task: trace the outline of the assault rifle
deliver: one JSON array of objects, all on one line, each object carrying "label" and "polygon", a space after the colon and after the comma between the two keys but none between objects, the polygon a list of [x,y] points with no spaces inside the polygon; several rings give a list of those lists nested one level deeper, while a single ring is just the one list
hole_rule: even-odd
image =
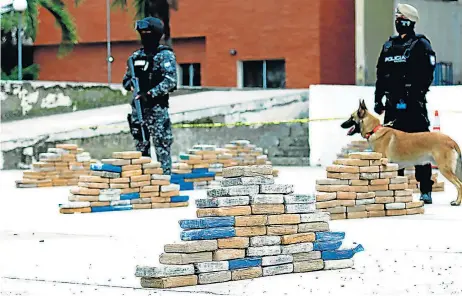
[{"label": "assault rifle", "polygon": [[131,77],[131,81],[133,88],[133,98],[136,110],[137,115],[137,119],[139,123],[142,135],[143,144],[142,144],[144,148],[148,146],[149,146],[149,142],[146,138],[144,127],[144,123],[142,115],[141,103],[139,98],[136,97],[141,94],[140,93],[139,81],[135,74],[134,68],[133,57],[130,57],[128,61]]}]

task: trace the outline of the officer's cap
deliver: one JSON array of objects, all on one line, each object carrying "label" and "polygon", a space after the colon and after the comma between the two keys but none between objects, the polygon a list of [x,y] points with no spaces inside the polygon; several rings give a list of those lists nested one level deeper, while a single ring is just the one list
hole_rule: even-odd
[{"label": "officer's cap", "polygon": [[419,16],[418,12],[416,8],[408,4],[403,4],[399,3],[397,6],[396,10],[396,14],[400,14],[404,16],[411,21],[416,22],[419,20]]}]

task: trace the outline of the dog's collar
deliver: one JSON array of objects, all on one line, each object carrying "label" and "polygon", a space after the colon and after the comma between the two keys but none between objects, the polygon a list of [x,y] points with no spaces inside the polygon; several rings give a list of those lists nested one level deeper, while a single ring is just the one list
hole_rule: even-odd
[{"label": "dog's collar", "polygon": [[365,138],[368,139],[382,127],[382,125],[378,125],[378,126],[374,128],[371,132],[365,134]]}]

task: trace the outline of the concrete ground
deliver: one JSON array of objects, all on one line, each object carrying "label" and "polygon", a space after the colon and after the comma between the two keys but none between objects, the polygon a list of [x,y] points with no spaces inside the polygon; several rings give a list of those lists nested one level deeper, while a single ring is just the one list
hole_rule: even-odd
[{"label": "concrete ground", "polygon": [[[21,178],[21,171],[0,171],[0,295],[38,296],[103,295],[119,296],[136,295],[312,295],[462,295],[462,207],[450,207],[448,203],[456,197],[456,191],[452,184],[446,182],[446,192],[434,194],[434,204],[427,206],[425,215],[334,221],[330,222],[332,231],[346,231],[346,241],[361,243],[366,250],[355,255],[355,269],[282,275],[241,281],[164,290],[142,289],[134,274],[136,265],[156,265],[164,244],[179,241],[180,228],[177,220],[195,217],[194,201],[188,208],[64,215],[58,214],[58,204],[66,201],[70,187],[29,189],[15,189],[14,180]],[[277,183],[294,183],[296,192],[300,193],[313,191],[316,179],[326,177],[323,168],[291,168],[283,167]],[[188,192],[193,200],[206,195],[205,191]]]}]

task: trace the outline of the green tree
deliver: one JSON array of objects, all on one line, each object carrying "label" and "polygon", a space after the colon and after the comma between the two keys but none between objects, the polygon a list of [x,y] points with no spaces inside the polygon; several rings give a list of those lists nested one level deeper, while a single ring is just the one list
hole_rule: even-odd
[{"label": "green tree", "polygon": [[[24,36],[34,42],[36,39],[38,27],[38,23],[39,7],[43,7],[53,15],[57,24],[61,31],[61,42],[58,49],[58,57],[62,57],[71,52],[74,46],[78,41],[75,23],[73,18],[61,0],[28,0],[27,10],[23,12],[22,27],[24,30]],[[18,47],[13,44],[13,32],[18,30],[18,12],[11,11],[2,15],[1,20],[2,39],[1,41],[3,52],[13,50]],[[23,68],[23,75],[35,80],[38,76],[39,68],[38,64],[34,64]],[[1,73],[2,80],[17,79],[18,67],[15,66],[8,75],[3,67]],[[75,0],[77,5],[79,0]]]},{"label": "green tree", "polygon": [[[62,35],[58,53],[59,56],[63,56],[70,52],[78,41],[76,26],[73,18],[61,0],[28,0],[28,5],[23,18],[23,25],[25,37],[31,38],[34,42],[37,36],[39,7],[43,7],[53,15],[57,24],[61,30]],[[18,24],[18,12],[12,11],[3,15],[2,16],[2,30],[4,35],[9,34],[17,28]],[[2,40],[3,44],[6,40]]]}]

